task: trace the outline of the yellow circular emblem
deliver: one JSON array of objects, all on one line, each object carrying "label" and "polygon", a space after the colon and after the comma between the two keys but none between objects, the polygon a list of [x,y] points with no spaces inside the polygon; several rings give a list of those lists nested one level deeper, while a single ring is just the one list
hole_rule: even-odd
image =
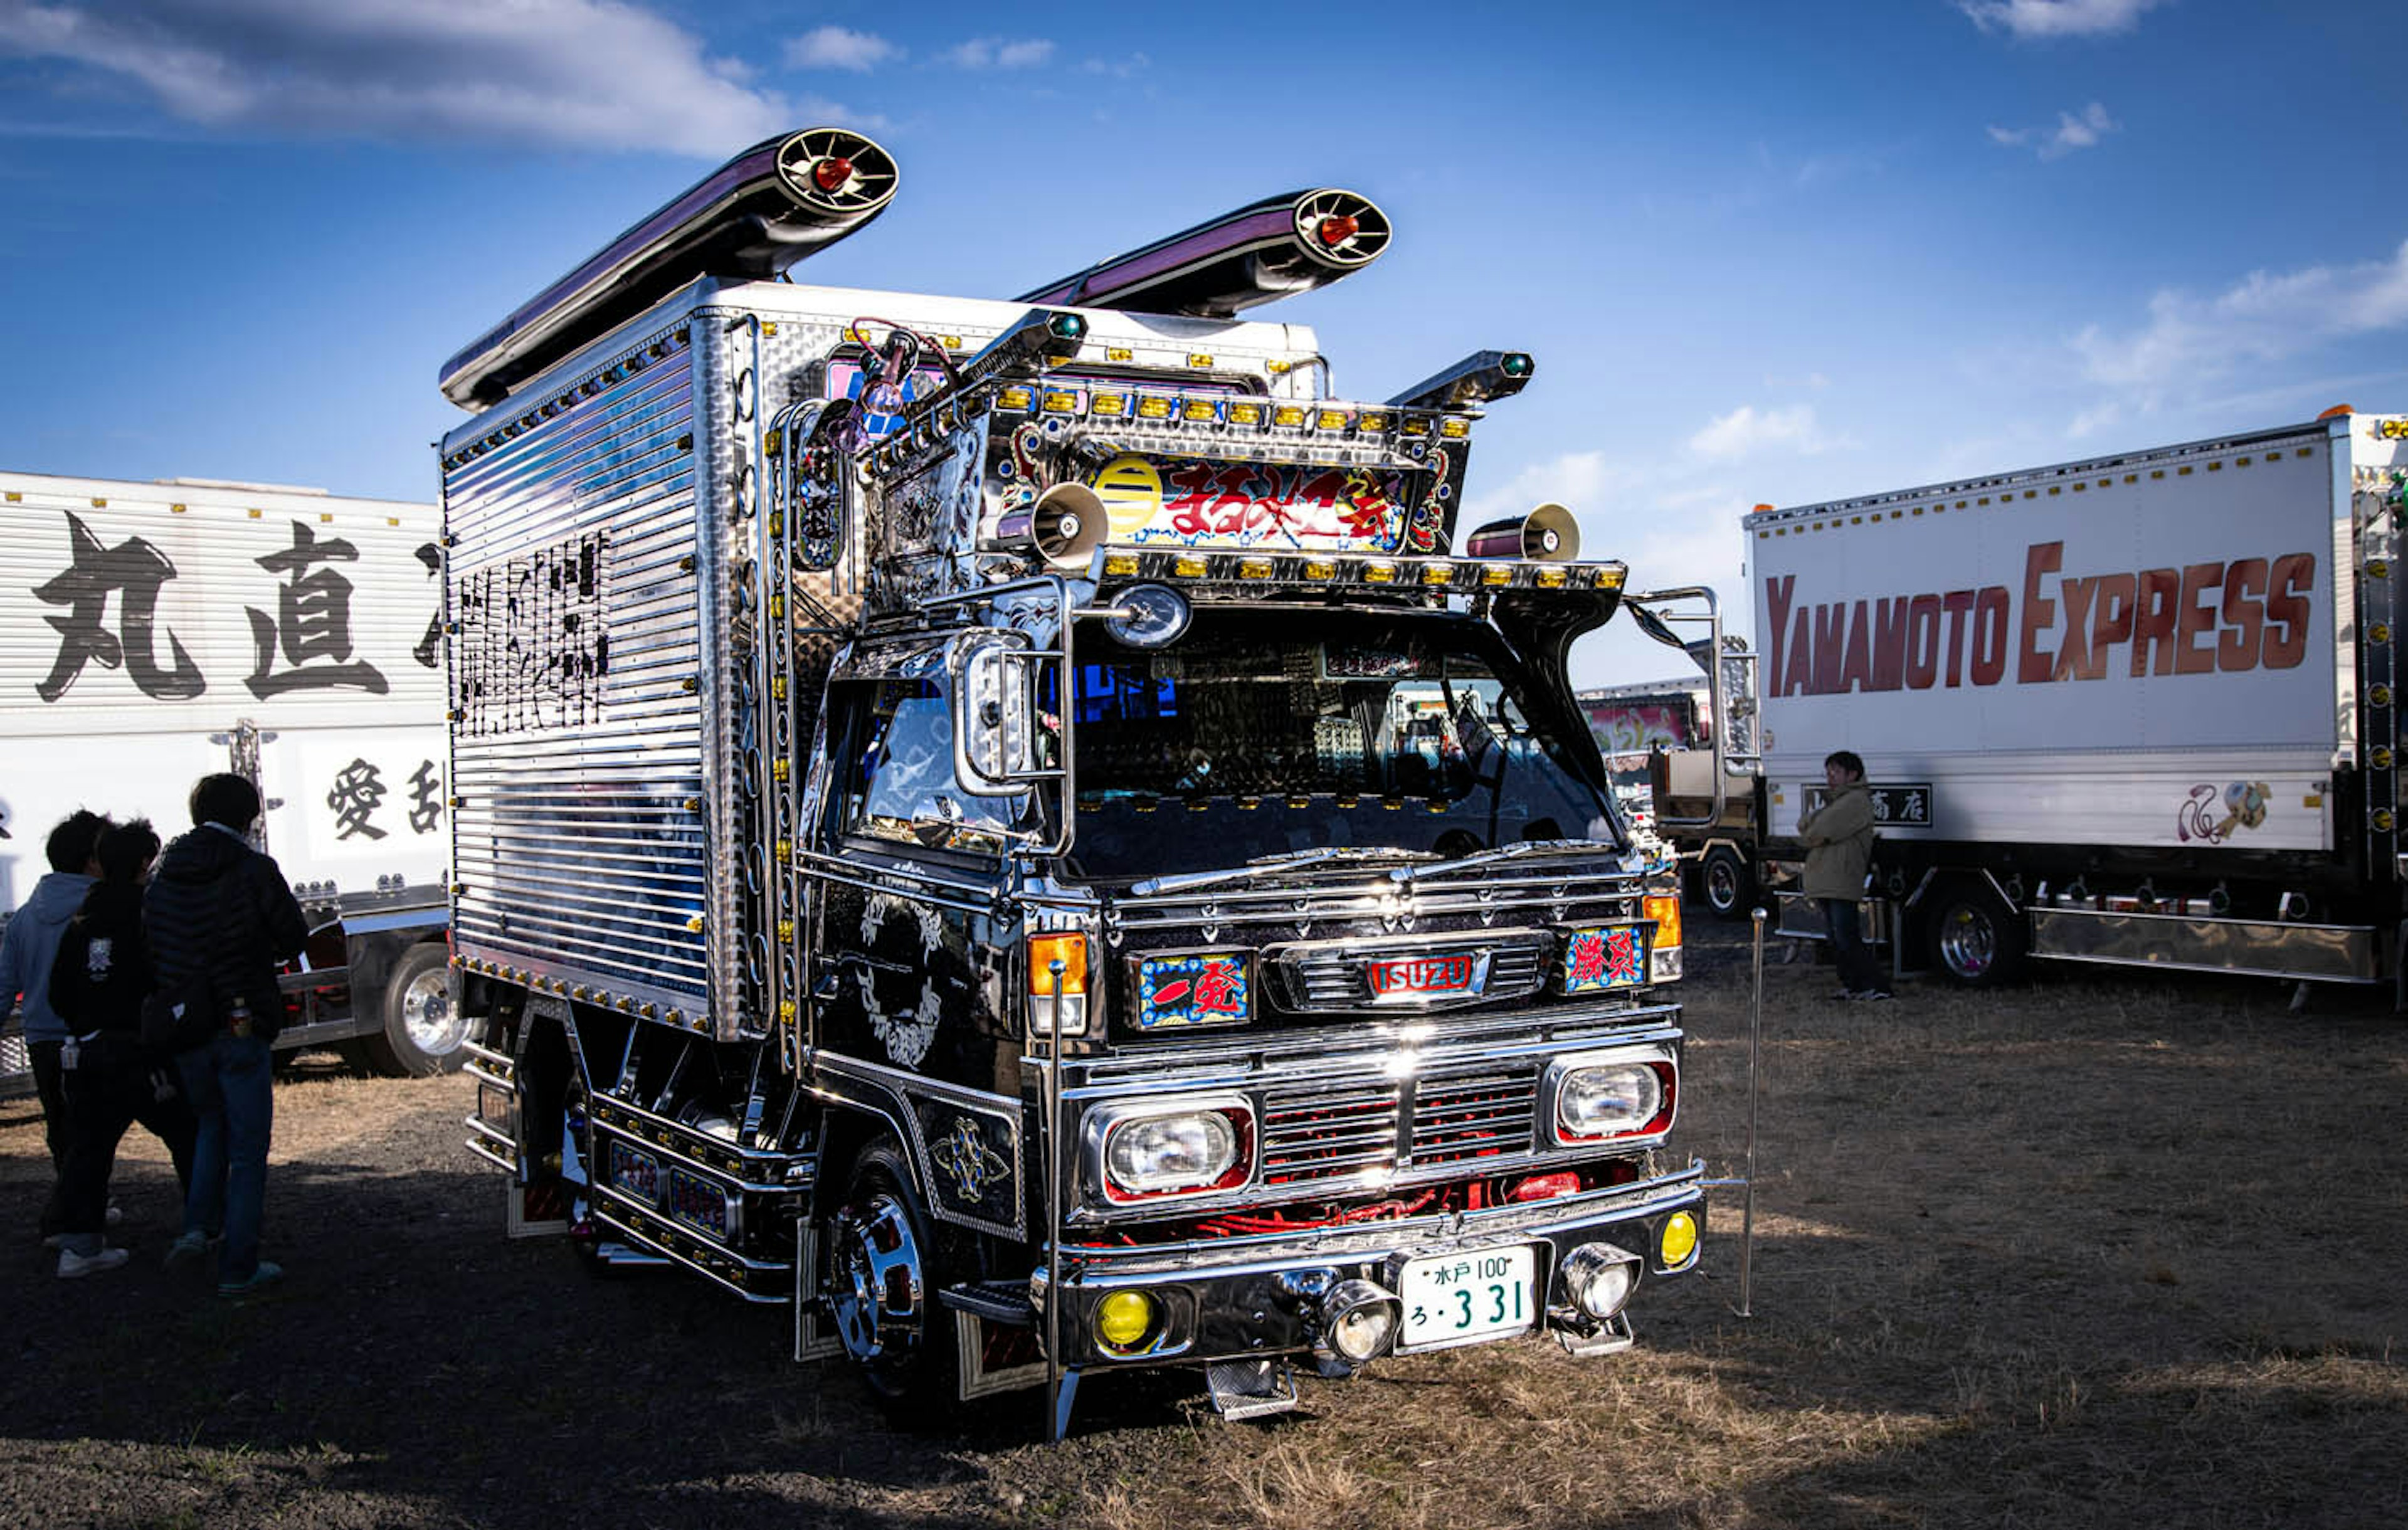
[{"label": "yellow circular emblem", "polygon": [[1145,458],[1125,454],[1106,465],[1092,485],[1107,510],[1111,539],[1123,541],[1150,522],[1163,506],[1163,487],[1158,470]]}]

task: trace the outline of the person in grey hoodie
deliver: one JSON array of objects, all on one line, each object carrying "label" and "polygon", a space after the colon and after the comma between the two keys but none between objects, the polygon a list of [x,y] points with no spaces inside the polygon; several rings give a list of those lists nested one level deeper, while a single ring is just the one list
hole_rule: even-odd
[{"label": "person in grey hoodie", "polygon": [[[63,1176],[70,1137],[61,1054],[69,1030],[49,1001],[51,969],[65,930],[99,875],[95,846],[109,821],[98,814],[80,808],[54,826],[45,847],[51,871],[43,877],[0,937],[0,1011],[22,996],[23,1029],[42,1108],[55,1177]],[[65,1207],[63,1184],[56,1180],[41,1216],[41,1234],[47,1242],[55,1242],[64,1231]]]}]

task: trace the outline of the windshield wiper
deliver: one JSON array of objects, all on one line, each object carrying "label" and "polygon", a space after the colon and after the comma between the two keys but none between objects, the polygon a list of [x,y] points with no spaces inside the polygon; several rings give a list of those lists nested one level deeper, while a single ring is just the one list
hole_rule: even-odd
[{"label": "windshield wiper", "polygon": [[1576,851],[1593,855],[1618,853],[1617,847],[1610,843],[1589,839],[1555,839],[1521,841],[1448,860],[1439,866],[1409,865],[1390,871],[1391,881],[1410,883],[1425,871],[1448,874],[1534,854],[1567,854]]},{"label": "windshield wiper", "polygon": [[[1423,862],[1443,859],[1435,852],[1388,847],[1323,846],[1252,858],[1243,866],[1173,875],[1137,881],[1130,887],[1131,895],[1145,896],[1190,890],[1231,880],[1248,879],[1276,872],[1338,861],[1389,861],[1402,859]],[[1399,867],[1392,876],[1406,875],[1412,867]]]}]

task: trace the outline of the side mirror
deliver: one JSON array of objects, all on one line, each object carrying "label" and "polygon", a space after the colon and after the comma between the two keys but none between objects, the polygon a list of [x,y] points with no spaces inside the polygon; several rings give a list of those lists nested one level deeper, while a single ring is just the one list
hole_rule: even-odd
[{"label": "side mirror", "polygon": [[1004,798],[1024,794],[1032,782],[1057,775],[1040,756],[1040,736],[1033,679],[1039,660],[1025,635],[1012,631],[980,630],[957,639],[947,658],[952,683],[956,781],[966,794]]}]

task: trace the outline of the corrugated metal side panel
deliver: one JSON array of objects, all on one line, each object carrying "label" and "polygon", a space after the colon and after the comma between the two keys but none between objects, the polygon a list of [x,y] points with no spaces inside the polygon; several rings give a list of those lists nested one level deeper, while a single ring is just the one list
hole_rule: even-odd
[{"label": "corrugated metal side panel", "polygon": [[706,934],[713,860],[706,813],[705,760],[716,749],[698,693],[707,585],[695,567],[696,488],[691,353],[673,340],[647,367],[591,395],[528,390],[479,422],[501,441],[449,469],[446,488],[454,634],[452,751],[455,778],[455,928],[462,954],[544,975],[689,1024],[709,1013],[712,985]]}]

